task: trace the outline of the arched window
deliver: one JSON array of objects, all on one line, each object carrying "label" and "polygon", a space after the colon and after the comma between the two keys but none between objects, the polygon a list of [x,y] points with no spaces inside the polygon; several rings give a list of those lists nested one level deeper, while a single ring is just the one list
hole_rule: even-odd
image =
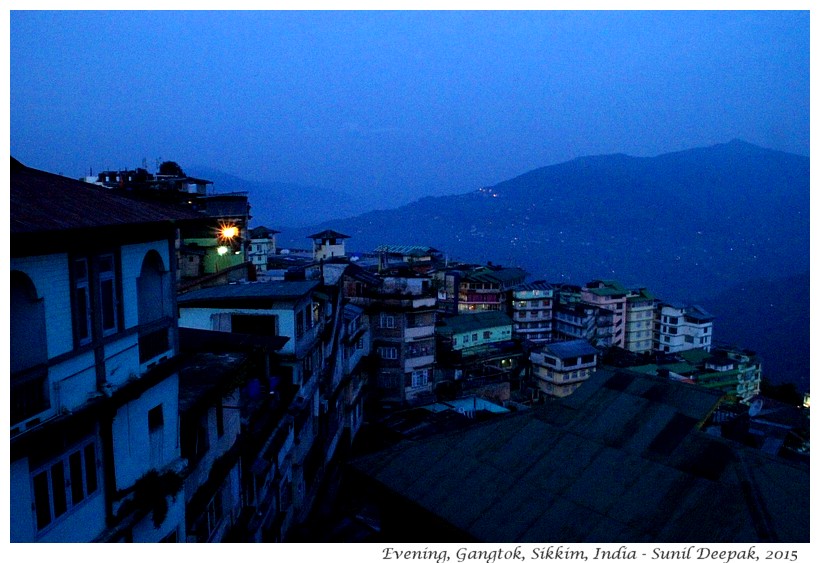
[{"label": "arched window", "polygon": [[15,373],[37,365],[46,363],[47,356],[45,313],[43,299],[38,297],[36,289],[30,278],[25,274],[19,271],[12,271],[10,279],[11,295],[11,372]]},{"label": "arched window", "polygon": [[50,404],[49,395],[47,362],[48,358],[44,302],[38,295],[32,280],[25,274],[19,271],[12,271],[10,277],[10,305],[11,404],[11,423],[15,424],[31,418],[49,408]]},{"label": "arched window", "polygon": [[168,284],[168,273],[159,254],[152,250],[144,258],[138,282],[138,321],[140,325],[145,325],[170,316],[170,288]]},{"label": "arched window", "polygon": [[139,344],[140,362],[144,363],[166,352],[171,348],[171,344],[169,320],[172,316],[172,291],[169,272],[165,268],[161,257],[157,252],[152,250],[147,253],[143,261],[139,278],[137,279],[138,301],[138,322],[140,327]]}]

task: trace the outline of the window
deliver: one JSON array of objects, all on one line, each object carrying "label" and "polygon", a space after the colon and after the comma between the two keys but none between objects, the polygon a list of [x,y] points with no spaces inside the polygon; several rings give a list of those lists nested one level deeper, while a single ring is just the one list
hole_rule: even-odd
[{"label": "window", "polygon": [[483,334],[483,339],[485,339],[486,340],[491,338],[491,331],[484,331]]},{"label": "window", "polygon": [[[49,393],[48,372],[44,365],[47,360],[46,331],[46,318],[43,298],[38,297],[36,289],[30,278],[20,271],[12,271],[10,278],[10,319],[13,330],[10,335],[11,348],[14,352],[11,356],[11,423],[15,424],[38,414],[50,406]],[[41,366],[33,372],[31,370],[37,366]]]},{"label": "window", "polygon": [[411,380],[411,384],[413,388],[417,388],[427,386],[429,381],[428,370],[417,370],[412,372]]},{"label": "window", "polygon": [[707,334],[708,332],[708,327],[704,327],[703,330],[703,334]]},{"label": "window", "polygon": [[149,447],[151,466],[158,467],[163,466],[164,433],[163,435],[164,420],[162,403],[148,411]]},{"label": "window", "polygon": [[299,311],[296,315],[296,335],[298,339],[303,335],[305,330],[304,323],[304,311]]},{"label": "window", "polygon": [[395,318],[393,315],[389,315],[381,312],[380,319],[380,328],[395,328]]},{"label": "window", "polygon": [[475,342],[478,340],[478,335],[477,333],[473,333],[472,336],[472,341]]},{"label": "window", "polygon": [[224,434],[224,407],[220,398],[216,406],[216,420],[217,436],[221,438]]},{"label": "window", "polygon": [[103,334],[108,335],[116,332],[118,328],[117,311],[117,299],[114,256],[111,254],[100,256],[99,263],[99,290],[101,306]]},{"label": "window", "polygon": [[190,460],[198,460],[209,450],[209,442],[207,416],[196,416],[182,419],[181,424],[180,441],[181,455]]},{"label": "window", "polygon": [[397,354],[397,349],[394,347],[378,347],[379,354],[382,359],[387,359],[392,360],[397,359],[398,355]]},{"label": "window", "polygon": [[[260,315],[238,314],[231,314],[231,332],[236,333],[266,336],[271,336],[278,335],[278,317],[275,315]],[[298,316],[297,318],[297,327],[298,325]]]},{"label": "window", "polygon": [[311,308],[309,304],[304,310],[304,315],[306,327],[306,330],[309,330],[314,324],[314,318],[311,313]]},{"label": "window", "polygon": [[38,531],[44,529],[93,495],[98,489],[96,443],[92,440],[68,452],[32,474],[32,487],[34,494],[35,519]]},{"label": "window", "polygon": [[462,338],[462,344],[468,344],[470,339],[469,335],[464,335]]},{"label": "window", "polygon": [[74,326],[76,338],[79,344],[84,344],[90,342],[91,338],[91,309],[89,283],[88,261],[85,257],[74,261],[73,269],[74,277],[74,286],[73,290],[74,300]]}]

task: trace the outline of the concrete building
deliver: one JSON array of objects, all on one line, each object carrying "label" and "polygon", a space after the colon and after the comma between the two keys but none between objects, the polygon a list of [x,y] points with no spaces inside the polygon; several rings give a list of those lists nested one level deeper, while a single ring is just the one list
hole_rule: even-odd
[{"label": "concrete building", "polygon": [[697,305],[686,305],[678,303],[660,302],[656,305],[656,311],[655,329],[653,337],[655,350],[662,352],[673,353],[696,349],[702,349],[708,352],[712,345],[713,323],[714,317]]},{"label": "concrete building", "polygon": [[624,348],[638,354],[650,352],[653,350],[653,342],[655,305],[653,296],[645,288],[630,291],[626,299],[626,325]]},{"label": "concrete building", "polygon": [[185,501],[180,491],[183,462],[178,441],[179,352],[174,283],[176,275],[175,245],[177,229],[200,216],[190,212],[126,198],[114,191],[29,168],[12,159],[10,184],[11,220],[11,353],[10,376],[11,414],[10,481],[12,542],[185,541]]},{"label": "concrete building", "polygon": [[519,268],[506,268],[498,266],[492,266],[472,267],[466,266],[461,268],[443,271],[436,274],[439,287],[439,309],[443,312],[450,314],[461,314],[478,313],[490,311],[507,311],[507,293],[514,287],[521,284],[525,281],[527,273]]},{"label": "concrete building", "polygon": [[440,376],[440,387],[443,382],[456,385],[442,385],[442,396],[448,394],[476,394],[502,402],[509,400],[511,391],[520,387],[520,373],[523,369],[523,355],[520,345],[513,341],[513,323],[509,316],[502,312],[487,312],[441,318],[436,325],[437,347],[437,365]]},{"label": "concrete building", "polygon": [[346,284],[346,295],[352,303],[364,309],[369,316],[372,347],[375,362],[373,387],[379,401],[396,406],[433,400],[433,383],[436,349],[435,331],[436,317],[436,300],[430,277],[408,274],[376,278],[375,283],[353,282]]},{"label": "concrete building", "polygon": [[542,281],[517,286],[511,290],[511,295],[509,300],[513,322],[513,331],[515,335],[535,343],[543,343],[550,342],[553,338],[553,315],[554,301],[552,284]]},{"label": "concrete building", "polygon": [[250,230],[250,242],[247,256],[256,269],[257,273],[262,274],[266,272],[268,268],[269,257],[276,255],[276,234],[281,232],[263,227],[257,227]]},{"label": "concrete building", "polygon": [[344,239],[351,238],[347,235],[331,230],[326,230],[306,237],[313,240],[313,261],[320,262],[335,257],[342,257],[346,256]]},{"label": "concrete building", "polygon": [[626,343],[626,300],[630,292],[618,282],[613,280],[595,280],[588,283],[581,289],[580,298],[582,302],[591,304],[612,311],[612,316],[613,327],[611,345],[624,348]]},{"label": "concrete building", "polygon": [[590,345],[587,341],[583,339],[547,344],[540,348],[532,351],[529,358],[532,365],[532,374],[535,386],[542,395],[552,397],[565,397],[571,394],[594,374],[597,368],[597,358],[598,350]]}]

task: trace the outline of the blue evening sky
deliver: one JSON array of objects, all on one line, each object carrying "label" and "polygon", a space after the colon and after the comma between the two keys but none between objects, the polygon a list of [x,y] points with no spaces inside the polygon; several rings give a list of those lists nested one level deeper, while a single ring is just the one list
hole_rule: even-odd
[{"label": "blue evening sky", "polygon": [[12,11],[10,15],[10,154],[30,166],[75,177],[107,168],[135,168],[145,159],[153,172],[158,158],[177,161],[183,167],[206,166],[252,180],[272,180],[362,192],[402,200],[433,194],[463,192],[499,182],[530,170],[585,155],[620,152],[640,157],[741,139],[770,148],[809,155],[809,12],[635,12],[603,11],[581,12],[46,12]]}]

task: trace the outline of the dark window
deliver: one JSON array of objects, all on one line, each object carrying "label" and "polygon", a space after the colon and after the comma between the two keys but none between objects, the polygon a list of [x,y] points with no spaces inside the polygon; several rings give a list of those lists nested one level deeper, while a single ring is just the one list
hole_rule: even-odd
[{"label": "dark window", "polygon": [[222,404],[221,398],[216,407],[216,419],[217,433],[218,437],[222,437],[224,434],[224,409]]},{"label": "dark window", "polygon": [[115,279],[115,268],[113,255],[102,255],[99,261],[99,278],[103,333],[107,335],[116,332],[118,328],[117,317],[117,301]]},{"label": "dark window", "polygon": [[89,342],[91,338],[91,323],[88,263],[87,259],[83,258],[74,261],[74,321],[76,338],[79,344],[83,344]]},{"label": "dark window", "polygon": [[161,404],[153,408],[148,411],[148,420],[149,432],[153,432],[161,429],[164,423],[162,406]]},{"label": "dark window", "polygon": [[58,519],[97,491],[98,485],[95,449],[94,443],[90,442],[79,448],[69,451],[45,468],[35,472],[32,476],[32,485],[34,496],[35,521],[38,529],[42,529]]},{"label": "dark window", "polygon": [[[267,336],[273,336],[277,335],[277,315],[253,315],[231,314],[231,332],[236,333],[249,334]],[[297,315],[297,326],[300,321]]]},{"label": "dark window", "polygon": [[301,337],[304,333],[305,329],[304,324],[304,315],[303,311],[299,311],[296,316],[296,334],[297,338]]}]

